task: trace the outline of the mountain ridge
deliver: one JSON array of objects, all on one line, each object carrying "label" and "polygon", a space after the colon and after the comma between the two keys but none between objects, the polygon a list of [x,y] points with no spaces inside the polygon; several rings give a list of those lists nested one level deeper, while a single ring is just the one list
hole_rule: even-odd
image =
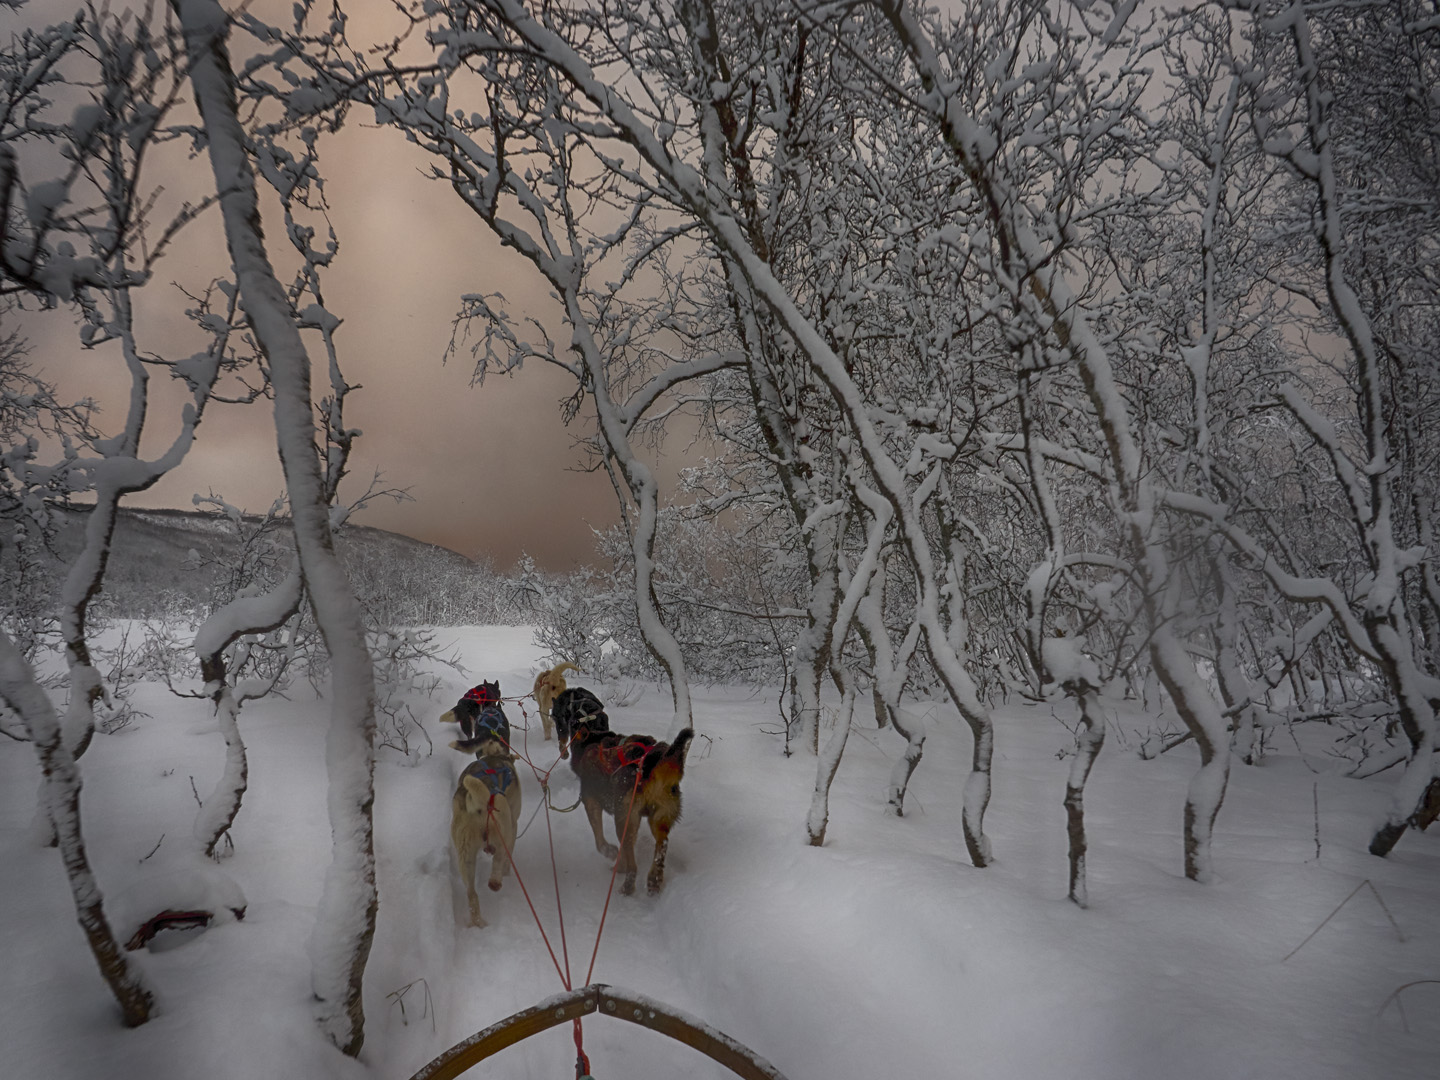
[{"label": "mountain ridge", "polygon": [[[229,514],[212,510],[120,507],[99,602],[117,616],[148,617],[181,608],[204,609],[219,575],[238,561],[242,543]],[[484,564],[446,547],[373,526],[348,523],[336,532],[336,548],[354,584],[359,588],[380,578],[420,578],[439,587],[442,581],[471,577],[488,569]],[[69,566],[83,543],[84,524],[93,508],[74,504],[60,509],[62,520],[53,545],[58,561]],[[293,554],[293,543],[288,516],[280,519],[275,539]],[[262,522],[265,515],[243,513],[240,520],[252,526]]]}]

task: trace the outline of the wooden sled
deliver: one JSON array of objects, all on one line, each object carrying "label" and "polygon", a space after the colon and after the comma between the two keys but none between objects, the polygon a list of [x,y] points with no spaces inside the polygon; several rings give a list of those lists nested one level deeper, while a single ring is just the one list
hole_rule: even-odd
[{"label": "wooden sled", "polygon": [[603,984],[593,984],[555,996],[496,1023],[445,1051],[414,1075],[410,1080],[451,1080],[500,1050],[548,1029],[593,1014],[615,1017],[647,1028],[698,1050],[745,1080],[786,1080],[778,1070],[745,1046],[696,1019],[646,997]]}]

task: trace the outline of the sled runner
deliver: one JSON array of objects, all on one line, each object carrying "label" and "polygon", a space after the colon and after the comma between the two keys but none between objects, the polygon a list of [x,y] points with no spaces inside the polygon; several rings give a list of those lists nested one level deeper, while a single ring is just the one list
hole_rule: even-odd
[{"label": "sled runner", "polygon": [[[414,1075],[410,1080],[451,1080],[501,1050],[560,1024],[576,1021],[593,1014],[615,1017],[648,1028],[697,1050],[745,1080],[786,1080],[778,1070],[744,1045],[692,1017],[646,997],[604,984],[592,984],[551,997],[480,1031],[447,1050]],[[634,1075],[633,1070],[625,1070],[625,1075]]]}]

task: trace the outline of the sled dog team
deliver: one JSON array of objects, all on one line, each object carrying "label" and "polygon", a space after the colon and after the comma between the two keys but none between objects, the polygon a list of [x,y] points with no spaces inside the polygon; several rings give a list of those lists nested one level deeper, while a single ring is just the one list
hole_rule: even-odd
[{"label": "sled dog team", "polygon": [[[661,890],[669,832],[681,815],[680,783],[693,730],[686,727],[670,745],[645,735],[623,735],[611,732],[604,706],[588,688],[566,686],[565,671],[578,671],[574,664],[564,663],[538,674],[533,689],[546,739],[557,738],[561,758],[568,758],[580,782],[580,794],[599,853],[609,859],[619,858],[623,894],[633,894],[637,870],[634,847],[641,820],[647,818],[656,847],[647,879],[647,890],[652,896]],[[522,800],[508,721],[502,709],[498,682],[483,682],[471,689],[440,720],[459,725],[460,737],[449,745],[476,758],[462,773],[452,800],[451,835],[468,900],[470,925],[484,926],[475,885],[476,860],[481,851],[492,856],[488,887],[498,891],[510,867]],[[620,847],[609,843],[604,837],[603,814],[611,815]]]}]

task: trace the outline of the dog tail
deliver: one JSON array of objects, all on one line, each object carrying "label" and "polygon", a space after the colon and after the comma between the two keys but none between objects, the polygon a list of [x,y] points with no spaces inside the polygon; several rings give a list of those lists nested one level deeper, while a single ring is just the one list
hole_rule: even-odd
[{"label": "dog tail", "polygon": [[682,730],[671,745],[658,744],[646,756],[642,765],[642,781],[649,781],[656,773],[665,773],[671,783],[678,783],[683,774],[686,755],[694,734],[693,729],[687,728]]},{"label": "dog tail", "polygon": [[468,813],[483,813],[489,804],[492,794],[484,782],[477,777],[465,774],[462,778],[462,785],[467,794],[466,807]]},{"label": "dog tail", "polygon": [[535,678],[535,691],[538,692],[543,683],[552,680],[560,679],[563,685],[563,676],[566,671],[573,671],[578,673],[580,670],[578,666],[569,662],[563,662],[550,669],[541,671]]}]

